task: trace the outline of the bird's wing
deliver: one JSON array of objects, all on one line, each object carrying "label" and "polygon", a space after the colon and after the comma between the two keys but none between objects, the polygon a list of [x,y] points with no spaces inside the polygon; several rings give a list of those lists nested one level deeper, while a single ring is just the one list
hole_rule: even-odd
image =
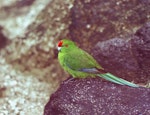
[{"label": "bird's wing", "polygon": [[80,71],[92,73],[98,73],[99,71],[98,72],[97,68],[102,69],[103,69],[96,61],[93,57],[84,51],[79,49],[75,50],[71,52],[67,53],[67,55],[65,57],[64,61],[65,65],[71,69],[76,71]]}]

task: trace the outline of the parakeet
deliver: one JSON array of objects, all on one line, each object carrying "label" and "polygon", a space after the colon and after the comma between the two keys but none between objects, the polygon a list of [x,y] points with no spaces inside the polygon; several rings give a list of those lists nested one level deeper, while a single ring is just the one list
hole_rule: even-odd
[{"label": "parakeet", "polygon": [[67,39],[62,39],[64,40],[60,40],[57,45],[59,53],[58,54],[58,59],[60,63],[60,64],[64,69],[65,70],[75,78],[85,78],[89,76],[91,77],[95,77],[98,76],[103,78],[107,80],[118,84],[125,85],[133,87],[139,87],[139,86],[135,84],[125,80],[121,78],[119,78],[110,73],[106,72],[105,72],[104,68],[102,68],[100,64],[89,54],[85,51],[81,49],[72,41]]}]

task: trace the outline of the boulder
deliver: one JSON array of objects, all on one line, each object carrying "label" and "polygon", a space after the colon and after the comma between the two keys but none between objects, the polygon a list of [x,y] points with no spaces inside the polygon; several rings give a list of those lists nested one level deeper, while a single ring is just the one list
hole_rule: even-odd
[{"label": "boulder", "polygon": [[51,95],[49,102],[45,105],[44,115],[141,115],[139,114],[145,115],[149,115],[150,113],[150,89],[141,87],[139,88],[135,88],[116,84],[106,81],[102,81],[102,79],[101,78],[97,78],[77,79],[72,79],[72,78],[63,82],[55,93]]}]

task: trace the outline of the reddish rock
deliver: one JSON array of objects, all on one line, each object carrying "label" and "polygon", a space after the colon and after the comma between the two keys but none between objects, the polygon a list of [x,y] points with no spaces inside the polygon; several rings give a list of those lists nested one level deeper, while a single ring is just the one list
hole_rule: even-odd
[{"label": "reddish rock", "polygon": [[44,115],[141,115],[139,114],[145,115],[149,115],[150,113],[150,89],[146,88],[134,88],[126,86],[123,86],[106,81],[101,81],[101,78],[89,78],[85,79],[70,79],[65,81],[61,84],[59,89],[51,96],[49,102],[45,105]]},{"label": "reddish rock", "polygon": [[105,69],[105,70],[130,81],[135,80],[136,72],[138,69],[137,61],[134,57],[131,51],[130,44],[125,40],[119,38],[115,38],[107,41],[97,43],[97,44],[93,50],[93,55],[96,59]]},{"label": "reddish rock", "polygon": [[88,51],[99,41],[103,41],[116,37],[116,36],[121,37],[125,35],[127,35],[132,34],[135,29],[147,22],[148,22],[149,18],[148,16],[150,13],[150,4],[149,0],[122,0],[124,1],[118,0],[111,0],[113,1],[105,0],[75,0],[74,5],[71,11],[71,18],[72,22],[69,28],[70,32],[71,39],[75,41],[80,44],[80,46]]},{"label": "reddish rock", "polygon": [[130,39],[132,52],[134,56],[134,57],[137,61],[138,66],[139,70],[137,71],[137,75],[140,80],[141,78],[141,81],[149,81],[150,79],[150,23],[148,23],[145,25],[137,31],[131,40]]},{"label": "reddish rock", "polygon": [[98,42],[93,50],[93,55],[100,64],[108,71],[118,76],[128,80],[130,81],[134,81],[138,83],[145,83],[149,81],[150,79],[149,72],[150,74],[150,60],[149,62],[150,56],[150,23],[148,23],[136,32],[135,35],[131,36],[131,38],[127,40],[119,39],[121,38],[116,38],[102,42]]},{"label": "reddish rock", "polygon": [[4,28],[0,27],[0,49],[5,47],[7,43],[7,39],[2,32],[2,29]]},{"label": "reddish rock", "polygon": [[[118,76],[126,79],[130,81],[134,81],[138,83],[142,83],[146,82],[150,79],[149,76],[150,71],[149,66],[149,57],[150,53],[149,42],[150,37],[149,36],[149,24],[148,24],[140,29],[133,35],[129,37],[124,37],[122,36],[133,34],[133,30],[148,21],[149,9],[150,9],[148,0],[136,0],[132,1],[126,0],[122,1],[118,0],[111,1],[101,0],[75,0],[74,5],[71,12],[72,23],[69,28],[70,34],[71,39],[79,44],[81,48],[85,49],[89,51],[93,48],[92,52],[94,56],[101,65],[108,71]],[[65,81],[61,84],[59,89],[53,94],[51,96],[49,101],[46,105],[44,111],[44,115],[141,115],[150,115],[150,89],[146,88],[134,88],[126,86],[119,85],[108,81],[103,80],[100,78],[87,78],[85,79],[71,79]],[[117,36],[117,38],[113,38]]]}]

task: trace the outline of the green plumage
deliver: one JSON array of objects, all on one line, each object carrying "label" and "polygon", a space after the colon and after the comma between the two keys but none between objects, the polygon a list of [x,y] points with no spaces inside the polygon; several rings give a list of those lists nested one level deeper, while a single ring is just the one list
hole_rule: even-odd
[{"label": "green plumage", "polygon": [[75,43],[69,40],[65,39],[63,40],[61,40],[58,44],[59,50],[58,59],[62,67],[75,78],[84,78],[89,76],[92,77],[98,76],[110,81],[111,81],[118,84],[131,86],[133,87],[137,87],[139,86],[135,84],[127,81],[123,79],[117,77],[109,73],[103,73],[104,70],[92,56],[83,50],[78,47],[77,47]]}]

